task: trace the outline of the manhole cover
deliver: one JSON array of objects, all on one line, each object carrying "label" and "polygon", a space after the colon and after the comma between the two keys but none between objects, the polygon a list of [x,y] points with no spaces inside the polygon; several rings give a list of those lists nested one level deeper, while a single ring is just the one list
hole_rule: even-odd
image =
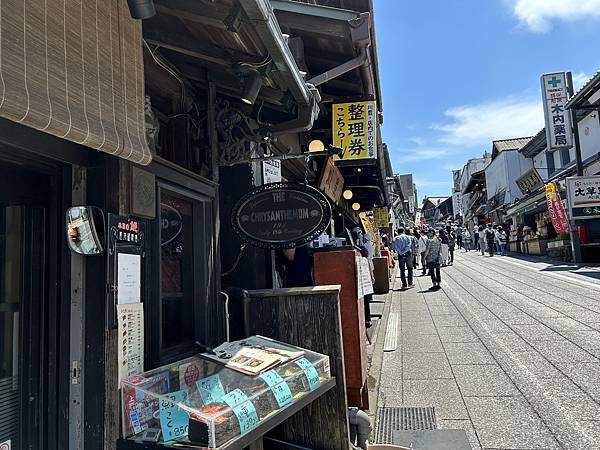
[{"label": "manhole cover", "polygon": [[376,442],[383,444],[393,444],[393,437],[394,431],[417,430],[433,430],[437,429],[437,425],[434,407],[379,407],[377,417],[377,425]]}]

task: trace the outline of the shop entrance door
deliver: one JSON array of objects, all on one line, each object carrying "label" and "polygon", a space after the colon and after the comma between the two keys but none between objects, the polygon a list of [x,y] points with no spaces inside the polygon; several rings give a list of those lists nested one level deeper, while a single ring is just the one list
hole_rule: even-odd
[{"label": "shop entrance door", "polygon": [[45,313],[50,295],[48,270],[49,210],[52,192],[49,176],[15,167],[0,166],[0,444],[9,441],[13,450],[32,449],[41,449],[47,446],[46,436],[48,416],[55,416],[55,412],[49,411],[47,403],[48,369],[48,356],[51,346],[48,338]]}]

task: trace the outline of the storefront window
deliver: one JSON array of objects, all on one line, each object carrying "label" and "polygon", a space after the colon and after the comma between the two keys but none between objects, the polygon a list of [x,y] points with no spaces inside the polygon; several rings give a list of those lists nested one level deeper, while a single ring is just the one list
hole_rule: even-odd
[{"label": "storefront window", "polygon": [[161,195],[160,214],[160,229],[161,261],[160,265],[162,341],[160,346],[164,349],[187,343],[194,343],[194,292],[193,269],[194,264],[193,249],[193,203],[164,190]]},{"label": "storefront window", "polygon": [[209,203],[201,198],[185,195],[175,190],[160,186],[159,191],[159,207],[156,228],[158,232],[156,242],[158,248],[156,265],[158,277],[152,283],[156,292],[157,305],[153,330],[155,350],[154,359],[156,363],[164,363],[186,355],[196,350],[195,341],[202,341],[202,321],[204,304],[201,299],[206,287],[207,274],[205,234],[206,226],[205,221],[211,218],[206,214]]}]

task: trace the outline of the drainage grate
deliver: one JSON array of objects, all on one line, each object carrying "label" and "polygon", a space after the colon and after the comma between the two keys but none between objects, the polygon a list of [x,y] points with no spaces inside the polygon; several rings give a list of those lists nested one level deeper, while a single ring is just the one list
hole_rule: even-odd
[{"label": "drainage grate", "polygon": [[398,331],[398,313],[391,313],[389,316],[385,336],[383,352],[395,351],[397,349]]},{"label": "drainage grate", "polygon": [[379,444],[393,444],[392,440],[394,431],[413,430],[432,430],[437,429],[437,425],[434,407],[381,407],[378,409],[376,441]]}]

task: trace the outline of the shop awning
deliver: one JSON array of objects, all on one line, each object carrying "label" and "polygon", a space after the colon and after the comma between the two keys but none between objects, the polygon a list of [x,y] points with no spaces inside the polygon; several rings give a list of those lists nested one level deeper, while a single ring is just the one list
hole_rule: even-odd
[{"label": "shop awning", "polygon": [[61,138],[145,165],[151,161],[151,154],[145,139],[144,110],[144,73],[142,53],[141,22],[131,19],[126,2],[119,0],[109,0],[98,2],[4,2],[0,3],[1,31],[0,46],[0,116]]},{"label": "shop awning", "polygon": [[531,214],[542,211],[546,208],[546,197],[545,190],[541,190],[523,199],[514,205],[508,208],[506,214],[509,216],[514,216],[520,214]]}]

